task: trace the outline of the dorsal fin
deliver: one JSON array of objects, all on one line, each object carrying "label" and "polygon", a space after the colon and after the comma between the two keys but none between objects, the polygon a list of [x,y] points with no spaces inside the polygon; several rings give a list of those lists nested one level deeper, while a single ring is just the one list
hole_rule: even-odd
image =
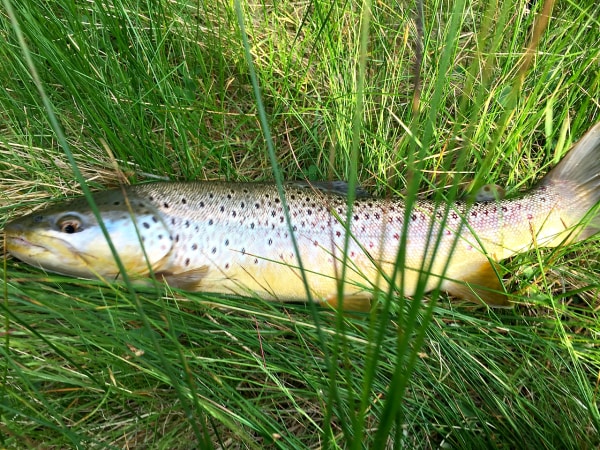
[{"label": "dorsal fin", "polygon": [[[286,184],[295,187],[318,190],[327,193],[346,197],[348,195],[349,187],[348,182],[339,180],[331,181],[311,181],[297,180]],[[355,188],[355,198],[363,198],[370,197],[370,194],[361,186],[357,185]]]}]

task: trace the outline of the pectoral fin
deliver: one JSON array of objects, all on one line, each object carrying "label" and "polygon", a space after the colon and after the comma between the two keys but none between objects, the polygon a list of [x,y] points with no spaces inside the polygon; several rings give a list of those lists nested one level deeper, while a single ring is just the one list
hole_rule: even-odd
[{"label": "pectoral fin", "polygon": [[449,293],[455,296],[479,303],[483,302],[493,307],[505,308],[509,308],[513,307],[507,296],[497,271],[492,265],[488,259],[478,265],[470,272],[461,274],[455,278],[463,281],[446,280],[442,284],[442,288]]},{"label": "pectoral fin", "polygon": [[195,291],[199,290],[202,281],[207,275],[209,268],[208,266],[203,266],[186,271],[179,272],[167,271],[156,272],[155,274],[157,279],[166,282],[169,286],[190,291]]}]

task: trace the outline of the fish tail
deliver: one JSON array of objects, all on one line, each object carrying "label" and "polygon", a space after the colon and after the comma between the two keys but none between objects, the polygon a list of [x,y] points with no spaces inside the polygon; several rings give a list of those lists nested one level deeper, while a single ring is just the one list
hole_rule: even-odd
[{"label": "fish tail", "polygon": [[561,199],[561,203],[570,213],[569,221],[575,226],[581,222],[581,228],[574,237],[574,241],[580,241],[589,237],[600,231],[600,208],[596,208],[600,202],[600,121],[588,131],[571,149],[555,168],[550,171],[541,181],[540,186],[551,187],[559,192]]}]

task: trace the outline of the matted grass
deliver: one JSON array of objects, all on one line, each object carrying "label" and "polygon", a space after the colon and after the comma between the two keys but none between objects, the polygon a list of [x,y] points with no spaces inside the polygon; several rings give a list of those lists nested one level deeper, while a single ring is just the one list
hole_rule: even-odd
[{"label": "matted grass", "polygon": [[[259,115],[267,120],[281,179],[356,179],[376,195],[443,196],[449,201],[474,186],[494,182],[507,187],[509,195],[532,186],[600,116],[600,7],[594,2],[560,2],[535,43],[534,20],[548,2],[427,2],[424,6],[424,45],[419,103],[415,103],[416,5],[319,1],[247,2],[240,4],[252,63],[247,57],[234,4],[218,1],[12,1],[17,26],[8,18],[6,0],[1,15],[0,226],[12,217],[83,191],[68,156],[68,150],[91,190],[157,179],[271,180],[275,177]],[[122,287],[46,274],[8,257],[3,270],[0,424],[0,446],[8,448],[530,448],[596,448],[599,444],[600,415],[598,410],[600,254],[597,237],[563,249],[535,251],[503,262],[508,289],[516,293],[514,310],[491,310],[442,296],[405,299],[380,295],[381,305],[368,315],[343,316],[304,305],[277,305],[254,299],[174,292],[163,286],[139,289],[134,295]],[[46,96],[36,87],[17,37],[20,29]],[[44,102],[50,104],[66,140],[60,140]],[[532,59],[524,64],[525,50],[533,40]],[[263,108],[254,94],[259,87]]]}]

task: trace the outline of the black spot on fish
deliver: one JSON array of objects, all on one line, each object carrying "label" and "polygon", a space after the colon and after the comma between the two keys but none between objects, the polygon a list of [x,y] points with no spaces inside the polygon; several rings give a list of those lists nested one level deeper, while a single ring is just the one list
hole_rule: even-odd
[{"label": "black spot on fish", "polygon": [[454,212],[453,211],[451,215],[452,219],[456,220],[457,218],[458,220],[458,215]]},{"label": "black spot on fish", "polygon": [[254,205],[256,209],[259,209],[260,208],[260,204],[259,203],[255,203],[255,205]]},{"label": "black spot on fish", "polygon": [[276,203],[280,203],[280,199],[279,198],[275,198],[274,201]]},{"label": "black spot on fish", "polygon": [[254,260],[254,264],[258,264],[258,259],[255,258]]},{"label": "black spot on fish", "polygon": [[417,218],[416,214],[412,214],[411,216],[411,220],[414,221],[418,220],[417,219]]},{"label": "black spot on fish", "polygon": [[359,220],[359,216],[358,215],[354,215],[354,219],[355,221]]},{"label": "black spot on fish", "polygon": [[185,263],[184,261],[185,266],[189,266],[190,262],[190,259],[188,258],[186,258]]},{"label": "black spot on fish", "polygon": [[294,225],[292,229],[294,232],[297,231],[297,226]]},{"label": "black spot on fish", "polygon": [[151,218],[154,223],[158,223],[158,218],[157,220],[156,216],[152,216]]},{"label": "black spot on fish", "polygon": [[284,221],[284,217],[282,216],[280,216],[280,223],[283,223]]},{"label": "black spot on fish", "polygon": [[255,228],[255,224],[253,223],[251,223],[250,226],[251,229],[254,229]]},{"label": "black spot on fish", "polygon": [[164,202],[163,205],[163,207],[167,209],[169,208],[169,204],[166,202]]},{"label": "black spot on fish", "polygon": [[122,203],[119,201],[114,201],[113,204],[114,206],[118,206]]},{"label": "black spot on fish", "polygon": [[308,215],[312,215],[312,210],[311,209],[307,209],[307,211],[306,211]]},{"label": "black spot on fish", "polygon": [[175,218],[172,218],[171,220],[171,224],[174,225],[176,224],[176,222]]},{"label": "black spot on fish", "polygon": [[192,244],[191,249],[193,250],[197,250],[198,247],[197,244],[193,243],[195,244]]},{"label": "black spot on fish", "polygon": [[230,265],[231,264],[227,263],[225,265],[225,269],[229,269]]},{"label": "black spot on fish", "polygon": [[152,202],[154,201],[154,197],[153,196],[149,196],[149,201]]},{"label": "black spot on fish", "polygon": [[476,211],[472,211],[471,214],[472,217],[477,217],[477,213]]},{"label": "black spot on fish", "polygon": [[190,224],[189,220],[186,220],[184,223],[185,227],[188,228],[189,228]]},{"label": "black spot on fish", "polygon": [[339,237],[341,236],[341,232],[339,231],[340,230],[336,231],[336,236]]},{"label": "black spot on fish", "polygon": [[188,201],[184,198],[182,198],[181,201],[182,204],[186,204],[187,202]]},{"label": "black spot on fish", "polygon": [[202,201],[199,202],[199,207],[204,207],[205,205],[206,204]]},{"label": "black spot on fish", "polygon": [[243,249],[242,247],[241,252],[243,255],[246,253],[246,249],[244,248]]},{"label": "black spot on fish", "polygon": [[150,226],[147,222],[143,222],[143,227],[147,229],[151,228],[150,227]]},{"label": "black spot on fish", "polygon": [[158,240],[162,240],[163,239],[163,235],[161,234],[158,235]]},{"label": "black spot on fish", "polygon": [[509,209],[505,206],[501,206],[503,207],[501,208],[503,212],[507,212],[508,210]]},{"label": "black spot on fish", "polygon": [[214,194],[212,192],[208,194],[210,199],[214,198]]},{"label": "black spot on fish", "polygon": [[179,237],[180,239],[179,235],[176,235],[174,240],[175,240],[176,243],[179,242]]},{"label": "black spot on fish", "polygon": [[216,254],[217,250],[216,246],[215,248],[214,246],[211,251],[212,254]]},{"label": "black spot on fish", "polygon": [[240,208],[243,208],[241,209],[245,208],[245,203],[243,202],[240,203]]},{"label": "black spot on fish", "polygon": [[291,195],[290,198],[291,200],[295,200],[296,199],[295,195]]},{"label": "black spot on fish", "polygon": [[231,199],[232,197],[231,193],[230,195],[229,193],[227,196],[228,199]]},{"label": "black spot on fish", "polygon": [[273,242],[272,239],[269,239],[268,241],[268,245],[272,245]]},{"label": "black spot on fish", "polygon": [[232,211],[232,217],[236,217],[237,215],[236,211]]},{"label": "black spot on fish", "polygon": [[224,212],[225,211],[225,207],[223,206],[220,207],[220,212]]},{"label": "black spot on fish", "polygon": [[211,218],[208,222],[208,225],[213,225],[213,223],[214,223],[212,219]]},{"label": "black spot on fish", "polygon": [[224,245],[227,246],[229,245],[229,241],[230,240],[226,239]]}]

